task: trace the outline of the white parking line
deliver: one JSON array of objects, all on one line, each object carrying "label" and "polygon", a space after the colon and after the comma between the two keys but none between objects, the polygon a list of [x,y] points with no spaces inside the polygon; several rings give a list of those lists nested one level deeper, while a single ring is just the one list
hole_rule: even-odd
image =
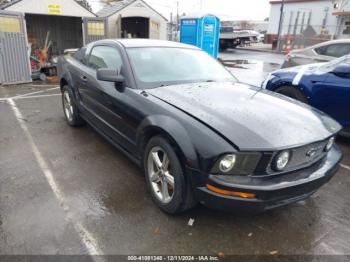
[{"label": "white parking line", "polygon": [[39,98],[46,97],[61,96],[61,94],[49,94],[47,95],[41,95],[31,96],[19,97],[15,99],[17,100],[24,99]]},{"label": "white parking line", "polygon": [[340,165],[342,168],[350,170],[350,166],[344,165],[345,164],[340,164]]},{"label": "white parking line", "polygon": [[39,91],[33,92],[24,94],[11,97],[4,98],[0,98],[0,101],[2,101],[10,99],[16,99],[24,97],[33,95],[42,93],[47,92],[53,90],[59,89],[61,87],[57,86],[53,88],[50,88]]},{"label": "white parking line", "polygon": [[35,87],[44,87],[42,86],[49,87],[56,87],[57,85],[58,84],[53,84],[49,85],[49,84],[42,85],[38,84],[39,85],[33,84],[29,84],[26,86]]},{"label": "white parking line", "polygon": [[55,180],[54,176],[43,156],[35,143],[32,136],[29,131],[25,123],[24,118],[22,114],[16,105],[13,99],[8,99],[8,102],[12,109],[28,141],[33,152],[37,162],[41,169],[47,181],[60,205],[65,212],[67,221],[72,223],[82,242],[85,246],[89,254],[93,256],[92,258],[96,261],[102,261],[101,257],[96,257],[96,255],[101,255],[103,254],[98,246],[97,241],[92,235],[80,222],[75,220],[71,211],[66,203],[64,195],[60,189],[59,186]]}]

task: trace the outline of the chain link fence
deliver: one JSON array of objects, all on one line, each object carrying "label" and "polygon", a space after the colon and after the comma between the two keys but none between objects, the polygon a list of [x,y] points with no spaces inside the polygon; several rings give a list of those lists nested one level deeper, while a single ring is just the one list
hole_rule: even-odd
[{"label": "chain link fence", "polygon": [[[334,33],[338,30],[336,26],[313,25],[295,24],[293,25],[285,25],[282,27],[281,42],[282,50],[298,49],[317,44],[326,41],[334,39]],[[277,38],[273,44],[277,46]]]}]

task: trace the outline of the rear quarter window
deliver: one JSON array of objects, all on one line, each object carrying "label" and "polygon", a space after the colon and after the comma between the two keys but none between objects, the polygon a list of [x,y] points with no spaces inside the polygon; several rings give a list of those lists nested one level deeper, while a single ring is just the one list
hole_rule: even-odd
[{"label": "rear quarter window", "polygon": [[339,44],[334,44],[317,48],[315,50],[317,54],[322,55],[339,58],[340,57],[350,54],[350,43],[343,43]]}]

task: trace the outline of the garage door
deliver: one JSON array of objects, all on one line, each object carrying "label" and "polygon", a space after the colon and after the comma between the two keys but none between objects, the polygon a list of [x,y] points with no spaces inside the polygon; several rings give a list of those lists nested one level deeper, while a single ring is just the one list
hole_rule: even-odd
[{"label": "garage door", "polygon": [[13,84],[31,82],[31,71],[29,61],[28,45],[24,18],[22,14],[20,13],[4,11],[0,11],[0,84]]},{"label": "garage door", "polygon": [[99,40],[106,39],[107,37],[107,19],[105,18],[83,18],[83,35],[84,45],[89,44],[87,43],[93,42]]}]

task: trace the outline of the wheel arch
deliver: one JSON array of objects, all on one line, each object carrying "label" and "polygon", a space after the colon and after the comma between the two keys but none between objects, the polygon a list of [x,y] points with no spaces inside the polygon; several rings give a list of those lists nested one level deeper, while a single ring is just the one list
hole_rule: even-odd
[{"label": "wheel arch", "polygon": [[60,78],[60,89],[62,93],[63,87],[66,85],[70,85],[68,86],[73,87],[72,82],[72,80],[69,73],[64,73]]},{"label": "wheel arch", "polygon": [[288,87],[295,90],[300,92],[306,100],[308,104],[309,103],[311,98],[309,90],[300,85],[294,85],[291,83],[287,83],[280,85],[272,90],[275,92],[279,94],[278,89],[285,87]]},{"label": "wheel arch", "polygon": [[288,81],[282,80],[278,82],[279,83],[274,84],[270,90],[275,92],[278,88],[285,86],[293,86],[291,81]]},{"label": "wheel arch", "polygon": [[290,77],[282,76],[280,76],[280,80],[273,84],[270,90],[276,92],[277,89],[284,86],[289,86],[294,88],[301,92],[308,100],[311,98],[312,94],[312,86],[311,86],[306,82],[299,82],[298,85],[293,85],[293,79],[290,79]]},{"label": "wheel arch", "polygon": [[65,78],[61,78],[60,81],[60,89],[62,93],[63,91],[63,87],[70,84],[68,82]]},{"label": "wheel arch", "polygon": [[187,165],[194,168],[198,167],[198,161],[196,152],[193,144],[191,140],[189,135],[184,127],[176,120],[170,117],[161,115],[149,117],[143,121],[138,129],[137,134],[137,145],[140,157],[142,157],[147,144],[150,139],[155,136],[159,135],[165,137],[170,143],[173,146],[181,161],[180,161],[184,169]]}]

